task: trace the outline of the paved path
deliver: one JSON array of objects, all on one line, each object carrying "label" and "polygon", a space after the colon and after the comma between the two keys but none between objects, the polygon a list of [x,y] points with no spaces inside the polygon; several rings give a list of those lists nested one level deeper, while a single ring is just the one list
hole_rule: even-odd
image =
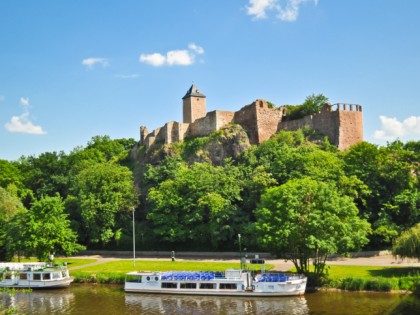
[{"label": "paved path", "polygon": [[[343,265],[376,266],[399,267],[420,267],[420,262],[414,259],[408,260],[397,260],[391,255],[382,255],[380,256],[368,257],[346,258],[341,257],[339,258],[332,258],[327,261],[327,265]],[[96,261],[91,263],[80,266],[70,267],[69,270],[74,270],[79,269],[112,261],[123,260],[132,260],[132,258],[122,257],[103,257],[99,255],[94,255],[92,256],[76,256],[71,258],[82,259],[96,259]],[[266,259],[266,264],[273,264],[275,270],[282,271],[286,271],[293,267],[292,262],[279,259]],[[218,261],[233,262],[238,262],[237,259],[181,259],[177,258],[176,261],[192,261],[190,260],[212,262]],[[136,258],[136,261],[149,260],[165,260],[170,261],[170,258]]]}]

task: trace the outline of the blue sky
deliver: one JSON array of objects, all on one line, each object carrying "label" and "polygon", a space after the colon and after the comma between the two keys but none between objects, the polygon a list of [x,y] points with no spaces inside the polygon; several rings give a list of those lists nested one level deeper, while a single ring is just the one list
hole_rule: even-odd
[{"label": "blue sky", "polygon": [[0,159],[15,160],[20,157],[61,150],[68,152],[78,146],[84,146],[94,135],[108,135],[112,138],[139,138],[139,125],[146,125],[150,131],[170,121],[182,121],[182,98],[193,81],[207,97],[207,110],[226,110],[235,111],[259,98],[263,98],[278,105],[302,103],[307,95],[322,93],[333,103],[353,103],[363,105],[364,139],[380,145],[397,138],[404,140],[420,140],[420,0],[246,0],[232,1],[210,0],[147,1],[51,0],[28,1],[20,0],[1,0],[0,5]]}]

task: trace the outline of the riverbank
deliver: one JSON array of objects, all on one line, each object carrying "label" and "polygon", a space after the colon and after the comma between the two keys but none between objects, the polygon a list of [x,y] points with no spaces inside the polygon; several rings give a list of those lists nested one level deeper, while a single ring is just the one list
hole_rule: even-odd
[{"label": "riverbank", "polygon": [[[327,261],[328,279],[323,286],[327,288],[332,288],[359,291],[363,290],[389,292],[412,291],[419,287],[420,281],[420,262],[411,260],[399,260],[386,253],[379,256],[367,257],[337,257],[331,258]],[[69,268],[72,274],[76,278],[76,282],[89,283],[123,283],[126,272],[137,270],[163,271],[170,270],[222,270],[230,268],[240,268],[238,259],[227,258],[223,259],[203,258],[176,258],[174,262],[170,257],[145,257],[133,259],[126,256],[120,257],[115,257],[96,255],[84,255],[70,258],[76,263],[73,267],[71,262]],[[294,267],[291,262],[278,259],[265,259],[267,271],[291,271]],[[84,259],[86,263],[78,264],[79,259]]]}]

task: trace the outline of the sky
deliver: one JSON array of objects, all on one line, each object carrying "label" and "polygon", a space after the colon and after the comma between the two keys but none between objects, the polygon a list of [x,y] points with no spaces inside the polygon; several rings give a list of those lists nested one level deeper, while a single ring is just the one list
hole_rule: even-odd
[{"label": "sky", "polygon": [[308,95],[322,93],[333,103],[350,103],[363,105],[364,140],[379,145],[398,139],[405,141],[420,139],[420,0],[234,0],[126,0],[122,1],[100,0],[40,0],[36,1],[14,0],[0,0],[0,159],[16,160],[23,156],[36,156],[45,152],[69,152],[79,146],[85,146],[95,135],[139,140],[139,126],[144,125],[151,131],[170,121],[182,121],[182,98],[193,82],[207,98],[207,111],[217,110],[236,111],[261,97],[279,106],[286,104],[301,104]]}]

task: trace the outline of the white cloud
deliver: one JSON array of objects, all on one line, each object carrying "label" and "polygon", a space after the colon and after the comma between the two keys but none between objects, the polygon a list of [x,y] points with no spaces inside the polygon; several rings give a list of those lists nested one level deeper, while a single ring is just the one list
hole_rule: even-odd
[{"label": "white cloud", "polygon": [[193,43],[189,43],[188,50],[173,50],[169,51],[164,55],[160,53],[146,54],[141,54],[138,61],[157,67],[165,65],[179,65],[186,66],[194,64],[195,60],[196,54],[203,54],[204,52],[203,48]]},{"label": "white cloud", "polygon": [[198,54],[202,54],[204,53],[204,49],[203,48],[199,46],[194,43],[190,43],[188,46],[189,49],[192,50]]},{"label": "white cloud", "polygon": [[174,51],[169,51],[167,54],[166,60],[169,65],[190,65],[195,62],[194,61],[194,54],[187,50],[172,50]]},{"label": "white cloud", "polygon": [[248,16],[249,15],[254,16],[255,19],[263,19],[267,17],[266,14],[267,11],[276,10],[278,10],[278,4],[277,0],[249,0],[249,4],[251,5],[246,7]]},{"label": "white cloud", "polygon": [[22,115],[18,116],[12,116],[10,122],[6,123],[5,126],[6,130],[10,131],[11,132],[16,132],[32,134],[46,134],[46,133],[42,128],[41,126],[34,125],[29,119],[29,112],[25,111]]},{"label": "white cloud", "polygon": [[267,14],[270,12],[274,13],[277,19],[284,21],[295,21],[299,14],[299,10],[301,5],[306,2],[312,2],[317,5],[318,0],[260,0],[249,0],[249,6],[246,6],[247,14],[252,16],[256,19],[262,19],[267,18]]},{"label": "white cloud", "polygon": [[46,133],[41,126],[34,125],[29,118],[29,109],[30,105],[28,96],[27,98],[21,97],[20,99],[20,103],[24,108],[24,112],[19,116],[13,116],[9,122],[4,125],[5,129],[11,132],[16,132],[32,134],[46,134]]},{"label": "white cloud", "polygon": [[104,58],[93,57],[91,58],[87,58],[82,61],[82,63],[88,70],[92,70],[93,69],[95,65],[100,65],[103,67],[105,67],[109,65],[109,63],[108,59]]},{"label": "white cloud", "polygon": [[411,116],[407,118],[401,122],[397,119],[384,116],[380,116],[381,126],[381,130],[375,131],[374,136],[375,139],[391,141],[395,140],[398,138],[408,137],[412,137],[420,134],[420,116]]},{"label": "white cloud", "polygon": [[166,62],[166,57],[162,55],[159,53],[154,53],[152,54],[147,55],[145,54],[141,54],[139,58],[139,61],[142,62],[149,64],[153,66],[161,66],[165,64]]}]

